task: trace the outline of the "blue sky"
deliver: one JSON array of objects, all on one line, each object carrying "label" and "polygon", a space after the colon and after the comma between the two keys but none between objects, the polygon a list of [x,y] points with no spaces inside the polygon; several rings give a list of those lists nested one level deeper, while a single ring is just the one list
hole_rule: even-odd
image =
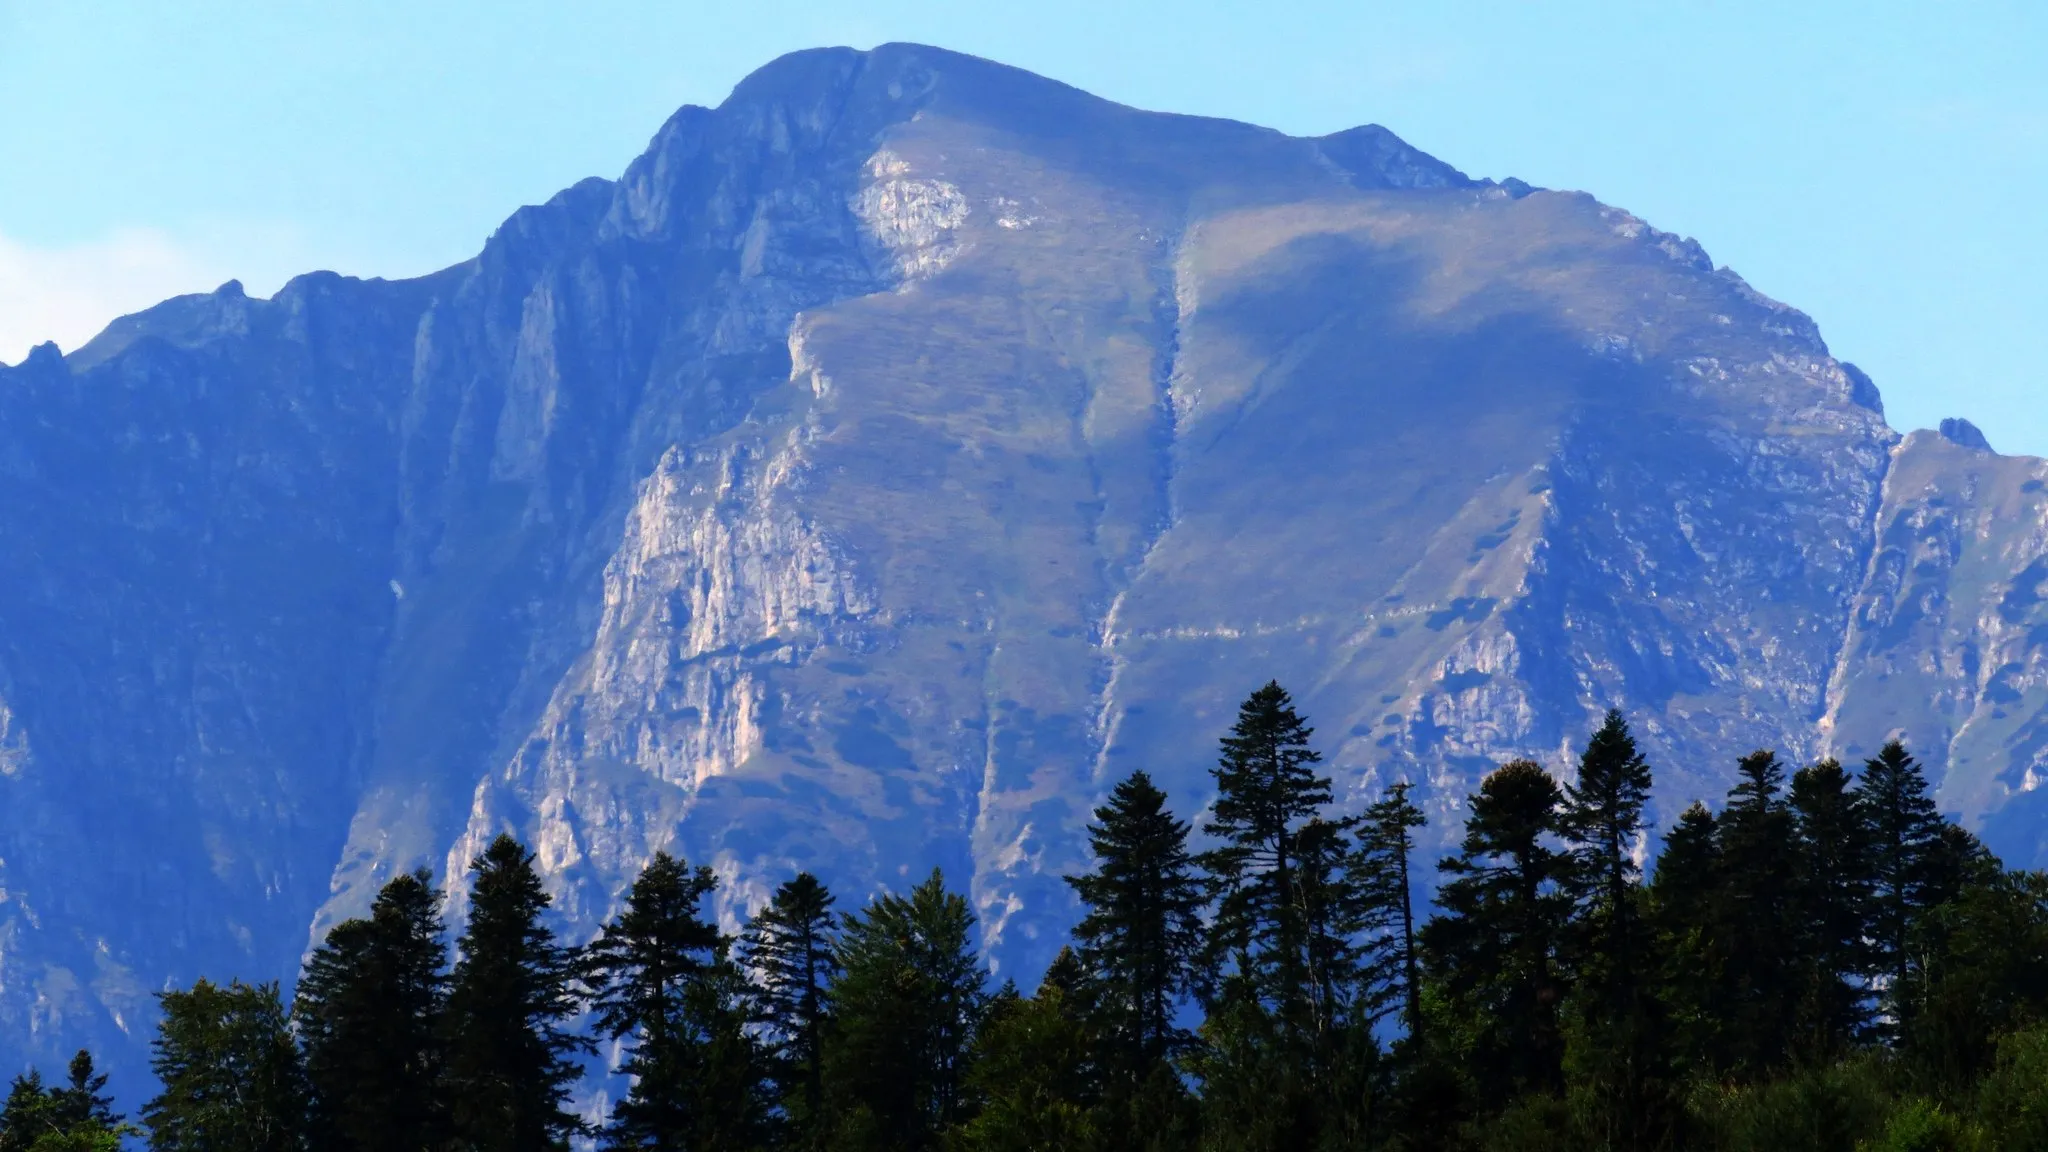
[{"label": "blue sky", "polygon": [[549,3],[0,0],[0,360],[13,361],[44,337],[72,348],[111,317],[173,292],[206,289],[232,276],[267,294],[292,273],[321,266],[361,275],[412,275],[468,257],[508,212],[587,175],[616,175],[676,105],[717,102],[743,74],[785,50],[912,39],[1000,59],[1140,107],[1235,117],[1305,134],[1376,121],[1466,171],[1589,191],[1666,229],[1693,236],[1763,291],[1811,313],[1837,353],[1873,374],[1902,430],[1957,414],[1978,421],[2001,450],[2048,454],[2048,375],[2040,346],[2048,325],[2048,3],[1600,2],[1486,3],[1034,1]]}]

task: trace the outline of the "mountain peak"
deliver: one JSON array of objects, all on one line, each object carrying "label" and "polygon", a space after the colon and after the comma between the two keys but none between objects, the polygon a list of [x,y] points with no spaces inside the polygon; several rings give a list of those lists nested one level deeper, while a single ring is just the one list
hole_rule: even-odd
[{"label": "mountain peak", "polygon": [[1994,451],[1983,432],[1969,420],[1961,418],[1946,418],[1939,423],[1939,435],[1949,441],[1962,447],[1989,452]]}]

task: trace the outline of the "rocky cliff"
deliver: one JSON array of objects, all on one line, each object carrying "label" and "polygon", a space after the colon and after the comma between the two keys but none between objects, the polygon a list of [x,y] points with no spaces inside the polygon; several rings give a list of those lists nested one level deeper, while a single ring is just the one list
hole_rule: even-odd
[{"label": "rocky cliff", "polygon": [[1066,928],[1086,812],[1116,777],[1145,766],[1191,811],[1205,801],[1214,740],[1247,690],[1276,676],[1297,693],[1347,804],[1400,775],[1420,780],[1446,837],[1468,786],[1496,759],[1530,754],[1560,767],[1605,706],[1627,709],[1654,754],[1664,811],[1723,790],[1737,755],[1759,745],[1852,756],[1899,732],[1931,763],[1944,800],[2018,864],[2048,860],[2036,787],[2048,773],[2048,464],[1994,455],[1974,429],[1896,436],[1863,374],[1831,357],[1813,325],[1682,241],[1587,196],[1470,179],[1374,126],[1307,140],[1236,123],[1136,112],[1006,67],[919,46],[799,53],[763,68],[717,109],[682,109],[616,183],[592,179],[511,218],[473,261],[408,283],[305,276],[266,301],[231,286],[126,318],[68,357],[47,346],[0,380],[0,1062],[54,1061],[88,1041],[138,1066],[156,988],[206,974],[288,979],[310,939],[396,872],[424,862],[451,874],[501,828],[535,843],[572,932],[590,931],[649,853],[667,846],[718,869],[734,916],[801,865],[855,896],[941,866],[972,894],[997,969],[1030,977]]}]

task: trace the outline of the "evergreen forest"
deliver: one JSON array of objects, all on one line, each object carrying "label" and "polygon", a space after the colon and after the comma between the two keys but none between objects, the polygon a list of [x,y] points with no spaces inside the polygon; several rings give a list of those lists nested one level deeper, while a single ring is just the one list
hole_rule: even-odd
[{"label": "evergreen forest", "polygon": [[[1279,1152],[1283,1150],[2048,1150],[2048,874],[2005,870],[1968,831],[1941,818],[1916,760],[1896,741],[1855,770],[1830,760],[1795,768],[1762,749],[1741,759],[1735,785],[1716,808],[1695,803],[1666,828],[1647,823],[1653,772],[1618,712],[1591,734],[1568,780],[1527,759],[1498,765],[1466,803],[1454,852],[1424,860],[1425,816],[1401,780],[1355,811],[1339,809],[1306,722],[1277,683],[1245,700],[1214,766],[1215,801],[1200,813],[1180,812],[1142,770],[1115,784],[1089,826],[1094,870],[1067,878],[1084,914],[1035,989],[995,983],[977,951],[973,907],[939,875],[851,908],[808,872],[787,879],[736,933],[718,923],[714,872],[658,853],[592,942],[561,940],[531,851],[501,836],[470,864],[466,921],[451,942],[436,881],[424,871],[393,878],[364,917],[334,926],[287,997],[279,985],[202,982],[163,994],[153,1060],[160,1091],[131,1121],[115,1114],[87,1052],[58,1081],[17,1077],[0,1116],[0,1152],[110,1149],[143,1142],[161,1152],[532,1152],[558,1148],[892,1152]],[[604,1069],[620,1095],[588,1102],[578,1091]]]}]

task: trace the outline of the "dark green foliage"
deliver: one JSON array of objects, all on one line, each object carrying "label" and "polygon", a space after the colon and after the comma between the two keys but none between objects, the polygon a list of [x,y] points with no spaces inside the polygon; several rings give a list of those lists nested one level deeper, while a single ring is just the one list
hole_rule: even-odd
[{"label": "dark green foliage", "polygon": [[1102,1146],[1104,1121],[1100,1076],[1093,1060],[1097,1045],[1089,1021],[1089,1006],[1085,1001],[1086,974],[1072,950],[1063,950],[1033,998],[1020,998],[1011,988],[992,1001],[978,1034],[965,1086],[974,1116],[948,1140],[948,1146],[967,1152],[1073,1152]]},{"label": "dark green foliage", "polygon": [[533,868],[533,855],[510,836],[501,835],[471,863],[470,913],[452,975],[445,1016],[446,1091],[456,1144],[484,1152],[537,1152],[564,1147],[568,1138],[584,1129],[581,1121],[565,1109],[571,1087],[583,1070],[571,1057],[589,1049],[589,1044],[566,1027],[582,1006],[576,991],[577,963],[573,951],[560,945],[542,918],[551,902]]},{"label": "dark green foliage", "polygon": [[1942,823],[1916,760],[1895,740],[1885,744],[1877,757],[1866,760],[1860,790],[1870,827],[1871,868],[1870,931],[1875,951],[1875,965],[1895,989],[1903,987],[1910,972],[1909,937],[1920,915],[1931,906],[1932,856],[1939,841]]},{"label": "dark green foliage", "polygon": [[1667,1031],[1667,1046],[1682,1067],[1711,1068],[1721,1044],[1723,975],[1720,969],[1722,954],[1715,937],[1721,869],[1717,820],[1703,804],[1696,802],[1688,806],[1667,836],[1648,889],[1649,916],[1658,955],[1658,973]]},{"label": "dark green foliage", "polygon": [[1572,1101],[1579,1124],[1599,1148],[1651,1147],[1662,1139],[1677,1108],[1661,1041],[1665,1033],[1654,991],[1655,958],[1634,855],[1647,830],[1644,814],[1653,776],[1619,711],[1609,711],[1581,756],[1577,779],[1566,791],[1559,824],[1571,858],[1566,886],[1575,905],[1568,960],[1576,984],[1567,1003],[1568,1065]]},{"label": "dark green foliage", "polygon": [[1419,1045],[1424,1039],[1420,961],[1413,897],[1412,863],[1415,850],[1414,830],[1426,825],[1424,814],[1408,798],[1410,783],[1402,781],[1390,785],[1381,799],[1367,808],[1357,827],[1355,855],[1351,863],[1364,939],[1358,960],[1368,985],[1360,992],[1357,1008],[1360,1022],[1373,1026],[1388,1012],[1398,1009],[1409,1039]]},{"label": "dark green foliage", "polygon": [[447,1136],[439,1084],[447,953],[439,914],[440,894],[425,869],[393,879],[379,892],[368,917],[338,924],[307,962],[293,1007],[310,1089],[309,1135],[312,1148],[340,1152],[397,1152],[440,1148]]},{"label": "dark green foliage", "polygon": [[1456,1050],[1482,1101],[1497,1104],[1521,1093],[1555,1093],[1562,1088],[1563,1039],[1558,1010],[1568,987],[1559,960],[1572,903],[1564,884],[1570,874],[1570,859],[1554,845],[1562,793],[1548,773],[1531,761],[1511,761],[1488,775],[1472,800],[1461,851],[1438,866],[1448,879],[1439,892],[1440,913],[1424,925],[1423,942],[1430,973],[1441,989],[1448,1024],[1456,1033],[1445,1041]]},{"label": "dark green foliage", "polygon": [[701,904],[717,887],[709,868],[692,869],[663,851],[655,855],[627,892],[623,909],[585,953],[585,970],[600,1034],[624,1044],[627,1056],[620,1070],[634,1079],[604,1133],[604,1147],[679,1152],[735,1152],[764,1146],[767,1133],[766,1061],[747,1031],[749,988],[730,956],[732,940],[702,914]]},{"label": "dark green foliage", "polygon": [[1911,1007],[1901,1038],[1913,1063],[1932,1087],[1950,1092],[1980,1076],[1990,1066],[2001,1033],[2048,1024],[2048,873],[1996,873],[1966,887],[1954,900],[1925,912],[1911,941],[1916,957],[1897,1002]]},{"label": "dark green foliage", "polygon": [[944,1130],[961,1118],[962,1090],[971,1044],[988,1002],[985,974],[972,948],[973,915],[964,898],[947,891],[937,870],[906,896],[882,895],[861,912],[847,917],[837,948],[841,974],[830,990],[836,1016],[827,1047],[828,1106],[836,1113],[838,1147],[914,1152],[936,1147]]},{"label": "dark green foliage", "polygon": [[1826,760],[1796,772],[1789,795],[1796,838],[1796,916],[1799,928],[1794,1051],[1807,1060],[1831,1060],[1846,1054],[1871,1026],[1866,979],[1873,965],[1868,938],[1871,896],[1871,835],[1867,813],[1839,762]]},{"label": "dark green foliage", "polygon": [[1166,797],[1141,770],[1117,784],[1105,805],[1096,809],[1088,834],[1097,865],[1091,874],[1066,878],[1087,910],[1074,932],[1080,961],[1100,987],[1095,1004],[1117,1053],[1113,1061],[1122,1088],[1133,1089],[1180,1044],[1173,1016],[1180,997],[1189,989],[1193,962],[1200,945],[1202,893],[1186,845],[1189,828],[1166,808]]},{"label": "dark green foliage", "polygon": [[305,1146],[307,1090],[286,1008],[275,984],[247,985],[237,981],[223,988],[201,979],[188,990],[163,992],[158,998],[163,1016],[153,1048],[152,1067],[163,1088],[143,1109],[151,1147],[159,1152],[292,1152]]},{"label": "dark green foliage", "polygon": [[1710,918],[1715,954],[1710,962],[1721,982],[1716,1007],[1721,1018],[1723,1042],[1714,1056],[1716,1069],[1754,1079],[1784,1067],[1790,1057],[1800,990],[1798,877],[1792,812],[1783,797],[1784,769],[1774,753],[1761,749],[1743,758],[1738,767],[1739,779],[1718,822],[1720,868],[1716,904]]},{"label": "dark green foliage", "polygon": [[54,1092],[45,1085],[39,1072],[32,1070],[15,1078],[0,1113],[0,1152],[26,1152],[42,1136],[59,1130]]},{"label": "dark green foliage", "polygon": [[1312,731],[1297,714],[1286,690],[1270,682],[1243,702],[1231,733],[1222,739],[1218,766],[1212,770],[1219,792],[1204,832],[1220,843],[1198,859],[1208,875],[1215,905],[1207,958],[1211,978],[1220,980],[1221,998],[1250,1000],[1275,1016],[1283,1042],[1298,1043],[1329,1021],[1328,1005],[1321,1002],[1311,956],[1311,911],[1299,897],[1302,831],[1331,800],[1330,781],[1313,770],[1321,758],[1308,744]]},{"label": "dark green foliage", "polygon": [[821,1148],[829,1127],[825,1124],[823,1081],[825,1035],[830,1023],[829,987],[839,972],[834,947],[833,895],[807,871],[784,883],[749,924],[741,942],[745,963],[756,981],[756,1020],[770,1043],[771,1073],[786,1129],[786,1144],[796,1148]]},{"label": "dark green foliage", "polygon": [[104,1093],[107,1077],[96,1072],[90,1052],[81,1049],[68,1064],[68,1081],[62,1086],[48,1087],[34,1069],[14,1079],[0,1115],[0,1152],[114,1152],[123,1136],[135,1133],[111,1108],[111,1099]]},{"label": "dark green foliage", "polygon": [[1200,1083],[1202,1148],[1216,1152],[1282,1152],[1313,1147],[1316,1141],[1316,1101],[1307,1054],[1297,1040],[1284,1034],[1277,1018],[1248,998],[1224,998],[1208,1015],[1200,1031],[1201,1045],[1188,1055],[1187,1066]]},{"label": "dark green foliage", "polygon": [[[586,1128],[565,1110],[585,1027],[613,1042],[632,1084],[598,1135],[606,1149],[910,1152],[1439,1152],[2027,1149],[2048,1147],[2048,874],[2007,872],[1971,834],[1937,815],[1916,767],[1896,742],[1871,761],[1861,788],[1832,760],[1786,775],[1770,751],[1746,756],[1720,815],[1695,802],[1668,829],[1648,884],[1639,873],[1651,772],[1620,715],[1608,713],[1565,789],[1534,761],[1506,762],[1481,782],[1428,922],[1416,930],[1411,867],[1422,814],[1399,782],[1354,817],[1331,812],[1331,789],[1285,692],[1272,683],[1248,699],[1222,749],[1208,851],[1190,858],[1186,826],[1143,772],[1119,782],[1089,828],[1097,867],[1069,880],[1087,912],[1032,996],[986,992],[969,905],[936,873],[906,894],[883,894],[836,925],[825,885],[799,873],[732,939],[712,919],[713,873],[657,853],[580,958],[541,923],[549,903],[525,849],[503,836],[476,860],[460,959],[445,977],[437,894],[423,872],[387,884],[367,918],[338,925],[308,963],[291,1025],[273,987],[199,985],[166,995],[155,1063],[165,1088],[144,1113],[158,1149],[518,1152],[563,1149]],[[114,1152],[124,1130],[84,1052],[61,1088],[25,1073],[0,1109],[0,1152]]]}]

